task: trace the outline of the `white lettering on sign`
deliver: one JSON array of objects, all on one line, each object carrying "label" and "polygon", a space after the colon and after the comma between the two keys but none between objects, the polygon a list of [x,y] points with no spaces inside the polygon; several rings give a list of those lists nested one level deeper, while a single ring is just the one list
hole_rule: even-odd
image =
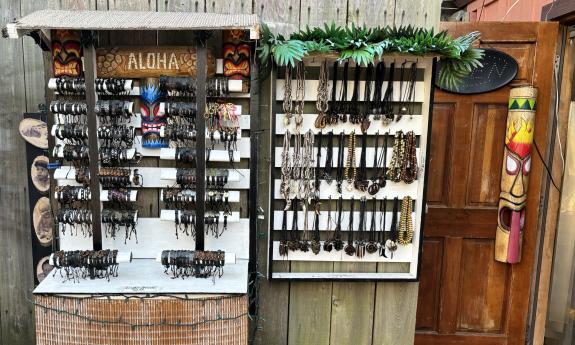
[{"label": "white lettering on sign", "polygon": [[169,61],[168,58],[167,53],[152,53],[154,52],[146,53],[138,53],[137,56],[134,52],[130,52],[128,58],[127,70],[143,70],[166,69],[179,70],[179,65],[178,60],[176,54],[172,52],[169,56]]}]

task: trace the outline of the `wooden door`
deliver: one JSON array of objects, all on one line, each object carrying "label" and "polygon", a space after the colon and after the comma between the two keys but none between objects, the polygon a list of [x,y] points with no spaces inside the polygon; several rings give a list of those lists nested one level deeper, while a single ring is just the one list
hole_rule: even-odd
[{"label": "wooden door", "polygon": [[[428,212],[426,218],[416,328],[416,344],[428,345],[473,344],[489,345],[512,344],[524,344],[530,296],[530,287],[534,266],[539,200],[545,170],[541,160],[534,151],[527,203],[522,262],[513,266],[494,261],[494,243],[497,220],[497,210],[505,132],[509,86],[489,93],[474,95],[457,95],[436,90],[433,111],[428,193]],[[553,82],[553,66],[558,28],[557,23],[443,23],[442,28],[457,36],[476,29],[482,33],[481,46],[499,49],[514,57],[519,62],[519,71],[513,85],[532,83],[539,89],[535,128],[535,141],[543,155],[546,149],[550,105]]]}]

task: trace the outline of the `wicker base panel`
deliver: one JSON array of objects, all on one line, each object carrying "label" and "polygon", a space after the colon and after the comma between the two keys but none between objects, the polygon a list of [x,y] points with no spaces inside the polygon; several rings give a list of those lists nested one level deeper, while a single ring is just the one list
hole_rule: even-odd
[{"label": "wicker base panel", "polygon": [[116,296],[102,297],[84,297],[76,298],[51,295],[35,295],[36,336],[38,345],[134,345],[138,344],[155,345],[186,345],[190,344],[221,345],[246,345],[248,336],[248,304],[246,295],[221,296],[193,299],[159,296],[145,298]]}]

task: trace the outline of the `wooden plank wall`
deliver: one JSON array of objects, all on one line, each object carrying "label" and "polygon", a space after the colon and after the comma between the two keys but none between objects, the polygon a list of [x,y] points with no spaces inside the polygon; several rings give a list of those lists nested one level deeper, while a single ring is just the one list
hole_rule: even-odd
[{"label": "wooden plank wall", "polygon": [[[20,41],[0,39],[0,118],[0,169],[0,247],[2,258],[0,268],[0,345],[34,345],[34,318],[31,304],[27,301],[33,286],[30,228],[26,180],[21,178],[26,171],[25,146],[16,129],[23,113],[37,111],[44,98],[44,83],[42,54],[29,37]],[[255,343],[268,345],[341,344],[388,344],[407,345],[413,343],[418,285],[414,283],[304,283],[269,283],[264,280],[261,284],[260,314],[263,320]],[[224,13],[256,13],[277,32],[287,33],[301,27],[321,25],[326,21],[334,21],[338,24],[407,25],[434,27],[439,23],[441,0],[197,0],[0,0],[0,27],[13,19],[42,8],[64,9],[219,12]],[[263,81],[260,101],[261,127],[264,131],[261,138],[262,147],[269,147],[270,80]],[[267,213],[269,192],[268,178],[269,150],[260,152],[260,188],[259,203]],[[259,272],[266,272],[267,220],[262,220],[258,242]],[[164,42],[171,38],[146,34],[144,38]],[[134,42],[132,35],[125,43]]]}]

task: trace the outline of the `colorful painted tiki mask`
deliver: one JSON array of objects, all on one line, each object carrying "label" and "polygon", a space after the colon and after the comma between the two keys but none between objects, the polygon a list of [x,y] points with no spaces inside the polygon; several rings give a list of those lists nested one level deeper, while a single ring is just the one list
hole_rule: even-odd
[{"label": "colorful painted tiki mask", "polygon": [[498,211],[498,224],[496,233],[495,254],[495,259],[500,262],[517,263],[521,260],[521,251],[529,175],[531,168],[531,149],[533,141],[535,113],[537,90],[532,86],[513,88],[510,93],[501,183],[501,190]]},{"label": "colorful painted tiki mask", "polygon": [[245,43],[245,31],[241,30],[229,30],[224,32],[223,37],[224,42],[223,51],[224,62],[223,63],[223,75],[231,79],[240,79],[249,78],[250,74],[250,58],[251,48],[249,44]]},{"label": "colorful painted tiki mask", "polygon": [[160,105],[163,95],[159,87],[159,83],[158,79],[152,78],[142,79],[140,86],[140,107],[141,119],[142,141],[142,147],[149,148],[159,148],[168,147],[168,141],[160,136],[160,131],[161,127],[166,125],[166,119],[164,114],[159,114]]},{"label": "colorful painted tiki mask", "polygon": [[82,65],[81,58],[82,54],[81,43],[81,36],[79,31],[63,30],[54,30],[53,33],[52,46],[53,68],[54,76],[57,77],[65,76],[72,77],[77,77],[81,75],[82,71]]}]

